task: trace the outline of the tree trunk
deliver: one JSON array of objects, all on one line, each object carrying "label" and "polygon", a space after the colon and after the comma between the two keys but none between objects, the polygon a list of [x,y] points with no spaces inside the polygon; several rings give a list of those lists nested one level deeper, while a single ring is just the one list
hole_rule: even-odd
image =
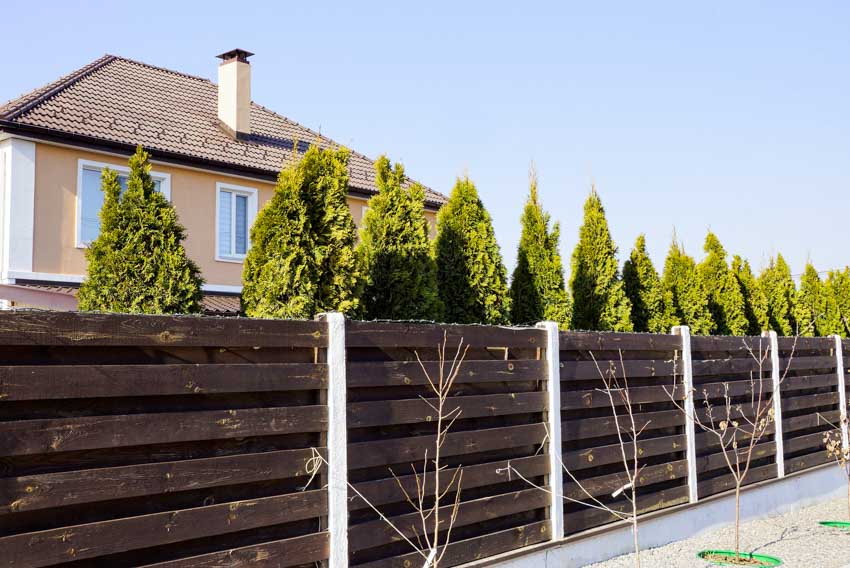
[{"label": "tree trunk", "polygon": [[735,533],[734,544],[735,556],[736,562],[739,558],[739,552],[740,546],[739,542],[740,522],[740,492],[741,484],[736,482],[735,499]]}]

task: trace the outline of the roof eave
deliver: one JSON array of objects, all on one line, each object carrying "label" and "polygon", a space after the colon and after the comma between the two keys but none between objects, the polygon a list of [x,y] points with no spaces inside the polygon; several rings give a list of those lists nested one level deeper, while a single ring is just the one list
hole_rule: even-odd
[{"label": "roof eave", "polygon": [[[90,150],[131,154],[137,149],[135,145],[73,133],[31,125],[9,120],[0,119],[0,132],[17,133],[27,137],[45,141],[66,144]],[[221,174],[254,177],[274,183],[277,179],[278,173],[266,169],[241,166],[200,157],[155,149],[146,147],[146,149],[156,161],[214,171]],[[368,197],[377,194],[375,190],[350,184],[349,192]],[[436,211],[441,207],[442,203],[426,199],[425,204],[426,208]]]}]

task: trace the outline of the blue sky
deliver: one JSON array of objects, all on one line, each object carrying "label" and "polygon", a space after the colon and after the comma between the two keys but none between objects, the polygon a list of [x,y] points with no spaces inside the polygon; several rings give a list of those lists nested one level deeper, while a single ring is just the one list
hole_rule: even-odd
[{"label": "blue sky", "polygon": [[551,2],[211,2],[25,2],[5,0],[4,55],[0,60],[0,99],[9,99],[109,53],[214,79],[218,54],[235,46],[253,51],[253,100],[373,157],[383,153],[403,162],[410,176],[448,194],[457,175],[470,174],[491,214],[507,265],[513,267],[530,162],[536,162],[543,204],[562,225],[562,251],[567,265],[576,240],[584,200],[593,179],[605,204],[613,234],[624,261],[638,233],[645,232],[653,259],[660,270],[675,227],[688,252],[700,259],[705,232],[711,227],[729,251],[749,257],[757,269],[776,251],[782,252],[798,274],[809,257],[820,271],[850,263],[850,2]]}]

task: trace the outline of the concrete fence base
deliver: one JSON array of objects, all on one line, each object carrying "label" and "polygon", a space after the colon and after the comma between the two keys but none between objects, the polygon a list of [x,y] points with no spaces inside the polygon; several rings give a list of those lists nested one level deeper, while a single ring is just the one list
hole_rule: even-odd
[{"label": "concrete fence base", "polygon": [[[621,522],[603,527],[557,542],[551,542],[493,557],[467,566],[497,566],[501,568],[578,568],[632,552],[633,546],[630,525]],[[754,484],[742,490],[741,505],[742,520],[749,520],[783,513],[846,495],[846,478],[839,468],[830,463],[780,479]],[[734,494],[722,494],[699,501],[642,516],[639,525],[640,545],[642,549],[654,548],[691,537],[732,523],[734,518]]]}]

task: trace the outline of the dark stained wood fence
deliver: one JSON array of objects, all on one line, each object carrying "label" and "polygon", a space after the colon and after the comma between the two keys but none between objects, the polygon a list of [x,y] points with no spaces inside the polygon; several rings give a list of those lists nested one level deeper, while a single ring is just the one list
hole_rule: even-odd
[{"label": "dark stained wood fence", "polygon": [[783,431],[785,466],[786,474],[812,467],[830,461],[825,451],[823,436],[825,431],[833,430],[840,422],[839,396],[836,372],[835,339],[831,338],[779,338],[780,374],[784,377],[780,386],[783,418]]},{"label": "dark stained wood fence", "polygon": [[[685,417],[672,401],[671,393],[681,400],[683,389],[675,390],[676,383],[681,384],[681,370],[675,370],[682,339],[678,336],[622,333],[561,332],[560,340],[561,411],[565,497],[588,502],[588,493],[615,510],[630,510],[630,504],[622,493],[615,499],[611,494],[627,483],[620,445],[610,399],[604,391],[606,377],[612,386],[615,378],[621,387],[628,383],[636,429],[643,430],[638,439],[639,463],[643,468],[639,477],[638,496],[639,512],[647,512],[688,502]],[[565,502],[565,531],[569,534],[614,521],[615,517],[604,511],[579,504]],[[615,394],[613,398],[623,439],[627,441],[631,423],[621,397]]]},{"label": "dark stained wood fence", "polygon": [[[549,468],[545,452],[546,366],[541,354],[546,339],[544,330],[479,326],[350,322],[346,330],[348,391],[349,481],[414,542],[421,526],[419,517],[405,501],[399,482],[415,496],[414,470],[421,472],[426,449],[434,457],[435,413],[423,399],[434,397],[427,385],[427,378],[416,359],[417,352],[433,380],[438,377],[437,347],[446,337],[448,358],[453,358],[460,343],[469,347],[447,409],[460,408],[461,414],[453,424],[442,449],[442,464],[450,468],[443,478],[449,477],[452,467],[463,465],[460,511],[452,531],[450,548],[441,565],[450,566],[549,540],[546,512],[550,499],[546,493],[507,473],[508,462],[533,483],[542,484]],[[361,499],[351,492],[349,540],[351,564],[374,567],[422,565],[423,560]],[[450,505],[454,497],[452,492],[443,501]]]},{"label": "dark stained wood fence", "polygon": [[[695,411],[703,423],[717,427],[721,421],[726,420],[725,384],[729,384],[728,393],[733,408],[740,403],[743,415],[751,418],[760,392],[763,406],[767,404],[773,387],[771,374],[770,341],[769,337],[730,337],[724,336],[708,337],[696,336],[691,338],[695,400]],[[715,434],[704,430],[696,425],[696,443],[698,494],[700,498],[734,489],[735,483],[719,441]],[[768,430],[754,449],[750,470],[745,480],[745,485],[777,477],[776,452],[772,426]],[[742,446],[748,442],[742,438]],[[733,419],[739,415],[733,412]]]},{"label": "dark stained wood fence", "polygon": [[[0,567],[81,566],[126,567],[308,566],[329,558],[325,472],[310,477],[307,467],[314,450],[326,453],[327,327],[325,322],[23,312],[0,313]],[[460,342],[469,348],[450,400],[461,412],[442,449],[443,465],[464,468],[460,509],[442,565],[448,567],[549,540],[549,494],[508,472],[509,465],[536,486],[548,483],[546,334],[543,329],[369,322],[346,322],[347,409],[349,482],[414,542],[420,521],[398,484],[415,494],[415,471],[421,471],[426,449],[432,452],[436,425],[426,376],[416,359],[417,353],[431,377],[437,376],[437,347],[445,338],[451,358]],[[680,336],[562,331],[559,337],[562,445],[565,496],[586,498],[578,484],[611,507],[625,508],[627,500],[610,494],[625,484],[618,435],[602,377],[628,382],[638,427],[645,427],[638,444],[642,466],[638,494],[641,513],[688,502],[685,419],[668,394],[683,398]],[[837,423],[839,413],[834,339],[792,339],[780,338],[784,445],[787,473],[824,464],[823,432],[830,428],[818,415]],[[772,388],[768,338],[696,337],[691,338],[697,413],[706,420],[705,397],[721,411],[725,382],[734,401],[749,401],[754,378],[768,391]],[[349,548],[351,565],[409,568],[423,561],[353,490],[349,490]],[[734,487],[716,440],[696,427],[696,466],[700,498]],[[568,502],[563,516],[568,535],[614,521],[612,515]],[[774,430],[759,444],[748,483],[776,477]],[[615,398],[621,428],[627,428],[623,405]],[[850,367],[850,342],[844,341],[845,367]]]},{"label": "dark stained wood fence", "polygon": [[317,484],[301,492],[308,479],[304,470],[312,448],[320,446],[328,415],[322,401],[327,369],[314,361],[327,342],[324,323],[181,317],[94,315],[42,312],[2,313],[0,334],[0,567],[29,567],[56,565],[117,567],[147,565],[172,568],[233,565],[281,566],[308,565],[328,557],[328,538],[321,521],[327,510],[326,495]]}]

